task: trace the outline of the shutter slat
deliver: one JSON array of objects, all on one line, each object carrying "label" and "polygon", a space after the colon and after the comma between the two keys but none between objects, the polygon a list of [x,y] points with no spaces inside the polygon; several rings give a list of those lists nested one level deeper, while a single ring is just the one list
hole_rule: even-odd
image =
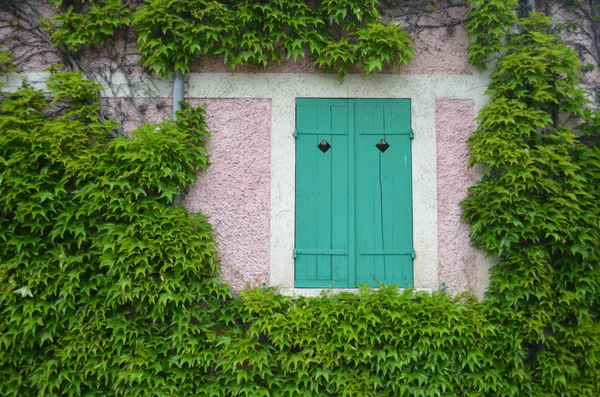
[{"label": "shutter slat", "polygon": [[[334,146],[325,153],[319,153],[316,158],[317,166],[317,176],[315,182],[315,191],[316,201],[315,210],[316,214],[315,219],[315,233],[317,237],[316,244],[316,249],[331,249],[332,215],[331,200],[332,202],[332,180],[331,176],[332,172],[332,155],[336,151],[336,147]],[[316,257],[317,266],[315,279],[322,280],[331,280],[331,255],[321,255]],[[328,107],[320,107],[319,117],[321,123],[329,123],[329,128],[331,124],[331,119],[330,112]],[[318,142],[325,140],[331,143],[331,135],[319,135]]]},{"label": "shutter slat", "polygon": [[[332,156],[333,162],[331,173],[332,184],[331,207],[332,224],[331,245],[333,248],[347,252],[349,248],[349,219],[348,196],[349,192],[348,169],[348,135],[343,136],[332,136]],[[349,279],[349,261],[348,254],[344,256],[339,256],[331,257],[331,280],[336,282],[342,281],[347,283]],[[334,119],[338,124],[342,121],[347,122],[347,114],[337,114]]]}]

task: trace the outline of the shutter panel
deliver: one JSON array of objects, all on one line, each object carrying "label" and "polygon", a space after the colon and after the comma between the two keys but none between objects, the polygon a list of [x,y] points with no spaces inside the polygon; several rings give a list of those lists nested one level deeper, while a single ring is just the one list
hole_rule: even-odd
[{"label": "shutter panel", "polygon": [[[356,280],[357,284],[366,283],[375,287],[379,283],[397,284],[401,287],[413,286],[412,197],[410,118],[410,100],[357,100],[355,107],[356,131],[356,223]],[[389,145],[383,152],[375,146],[379,143]]]},{"label": "shutter panel", "polygon": [[330,287],[343,288],[365,283],[374,286],[383,283],[407,287],[413,285],[411,140],[410,99],[296,99],[296,167],[295,286],[319,288]]},{"label": "shutter panel", "polygon": [[[349,272],[348,209],[348,100],[322,100],[298,99],[296,113],[296,212],[295,287],[348,287]],[[323,142],[330,146],[324,153],[318,146]]]}]

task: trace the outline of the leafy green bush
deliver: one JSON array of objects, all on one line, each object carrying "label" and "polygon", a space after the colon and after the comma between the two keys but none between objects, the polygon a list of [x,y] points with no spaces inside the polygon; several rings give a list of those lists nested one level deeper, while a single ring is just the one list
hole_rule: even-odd
[{"label": "leafy green bush", "polygon": [[[195,180],[196,170],[207,168],[207,155],[201,141],[208,136],[201,111],[185,107],[176,122],[164,121],[158,125],[144,125],[129,138],[108,138],[113,123],[101,124],[96,117],[95,93],[99,87],[74,72],[54,74],[48,83],[51,97],[28,87],[6,96],[0,105],[0,160],[3,164],[0,175],[0,352],[0,394],[17,396],[40,395],[184,395],[247,396],[272,395],[409,396],[483,394],[505,389],[518,396],[518,388],[508,381],[522,376],[524,355],[517,341],[488,319],[487,308],[471,299],[452,298],[444,293],[398,293],[391,287],[315,299],[293,300],[270,291],[253,290],[242,294],[241,300],[231,300],[228,288],[219,282],[211,229],[202,216],[190,217],[183,207],[172,207],[172,197]],[[516,348],[506,354],[507,343]]]},{"label": "leafy green bush", "polygon": [[[185,108],[177,122],[165,121],[158,125],[146,125],[133,132],[133,138],[107,139],[113,123],[101,124],[95,116],[95,92],[99,88],[76,73],[58,73],[50,78],[48,86],[53,95],[50,101],[41,91],[25,88],[6,97],[0,105],[0,340],[0,395],[147,395],[146,390],[155,387],[163,393],[174,393],[188,374],[182,368],[197,363],[215,331],[213,315],[230,293],[216,276],[215,245],[209,225],[202,216],[190,217],[184,208],[171,206],[172,197],[195,180],[196,171],[207,167],[207,155],[201,141],[208,136],[200,109]],[[65,105],[67,110],[54,117]]]},{"label": "leafy green bush", "polygon": [[231,300],[228,288],[219,282],[211,229],[202,216],[190,217],[183,207],[172,207],[171,198],[194,180],[196,171],[207,167],[207,155],[202,143],[207,134],[201,111],[185,107],[178,120],[143,126],[129,138],[108,138],[113,123],[101,124],[96,117],[95,84],[81,79],[79,72],[54,74],[48,84],[52,97],[28,88],[6,96],[0,106],[0,159],[4,165],[0,175],[0,242],[0,350],[0,395],[175,395],[256,396],[263,395],[386,396],[483,395],[500,393],[518,397],[530,384],[526,367],[526,351],[512,328],[501,326],[489,307],[467,297],[452,298],[444,293],[399,293],[392,287],[321,298],[292,300],[267,289],[244,292],[239,300]]},{"label": "leafy green bush", "polygon": [[507,31],[513,28],[517,21],[517,15],[514,8],[519,4],[519,0],[469,0],[468,2],[472,7],[468,15],[468,21],[465,26],[469,37],[471,41],[468,47],[468,57],[470,65],[485,69],[486,60],[487,62],[491,56],[501,53],[504,49]]},{"label": "leafy green bush", "polygon": [[[129,26],[132,22],[131,9],[127,7],[123,7],[120,0],[104,0],[91,2],[85,12],[77,12],[72,4],[67,7],[64,13],[60,13],[55,16],[55,20],[61,24],[53,31],[52,40],[56,43],[63,43],[68,46],[71,50],[75,51],[86,45],[92,44],[97,45],[103,45],[106,39],[112,37],[118,29]],[[58,6],[62,4],[63,0],[50,0],[54,5]]]},{"label": "leafy green bush", "polygon": [[[478,115],[479,126],[468,141],[472,162],[486,166],[486,175],[470,192],[464,203],[464,218],[471,223],[472,241],[488,255],[499,257],[499,264],[493,269],[491,283],[485,302],[497,315],[497,321],[521,340],[527,352],[526,369],[531,382],[525,395],[594,396],[599,394],[600,374],[600,146],[585,144],[586,135],[597,133],[597,121],[586,107],[588,103],[578,84],[580,64],[576,53],[561,42],[553,31],[550,19],[535,13],[514,25],[498,26],[485,37],[486,33],[476,32],[474,28],[490,18],[503,19],[496,16],[481,18],[496,1],[482,2],[476,0],[471,15],[471,35],[474,39],[470,60],[473,65],[484,65],[491,54],[499,55],[488,91],[491,100]],[[573,129],[574,120],[584,123]]]},{"label": "leafy green bush", "polygon": [[[394,286],[388,286],[375,291],[365,288],[357,295],[346,293],[318,298],[300,298],[295,301],[270,291],[266,293],[256,290],[242,295],[241,311],[246,323],[245,329],[233,336],[222,336],[220,342],[227,346],[221,358],[217,382],[224,392],[218,395],[287,396],[308,395],[337,396],[392,396],[511,395],[518,395],[519,386],[516,381],[522,374],[523,359],[518,342],[488,319],[487,307],[465,296],[453,298],[443,292],[429,293],[408,291],[400,294]],[[513,348],[506,351],[507,342]],[[235,387],[222,388],[233,383]]]}]

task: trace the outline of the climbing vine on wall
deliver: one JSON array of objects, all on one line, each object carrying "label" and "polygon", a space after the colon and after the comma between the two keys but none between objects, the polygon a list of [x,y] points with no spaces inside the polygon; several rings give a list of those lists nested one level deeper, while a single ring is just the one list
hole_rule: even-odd
[{"label": "climbing vine on wall", "polygon": [[184,207],[171,205],[172,196],[194,181],[197,171],[207,167],[207,154],[202,142],[207,136],[202,110],[185,107],[178,120],[144,125],[132,133],[133,138],[110,138],[111,122],[101,123],[96,116],[98,86],[75,72],[58,72],[48,80],[48,93],[26,87],[15,93],[3,93],[0,113],[0,242],[0,394],[10,396],[54,395],[149,396],[243,396],[300,395],[348,396],[431,395],[491,392],[502,389],[517,395],[511,381],[519,372],[520,356],[505,353],[506,343],[516,344],[511,335],[488,320],[487,308],[465,294],[454,299],[444,293],[398,293],[394,286],[375,291],[364,288],[359,295],[345,294],[329,297],[293,300],[277,294],[274,289],[249,291],[232,301],[228,288],[218,280],[215,245],[209,225],[202,216],[190,217]]},{"label": "climbing vine on wall", "polygon": [[515,12],[502,1],[474,1],[468,31],[472,39],[470,58],[472,65],[482,67],[492,54],[497,56],[488,91],[491,100],[478,115],[478,127],[468,142],[471,153],[471,164],[477,163],[486,166],[486,175],[470,191],[464,203],[464,218],[471,223],[472,241],[488,255],[498,257],[499,262],[494,268],[486,303],[498,312],[498,320],[522,339],[528,364],[527,377],[534,381],[527,395],[549,394],[564,396],[597,395],[600,382],[599,351],[600,326],[600,148],[597,144],[586,145],[586,136],[596,130],[598,115],[589,110],[585,92],[577,85],[581,67],[577,54],[562,42],[553,29],[551,20],[536,13],[527,18],[517,19]]},{"label": "climbing vine on wall", "polygon": [[[171,205],[171,198],[195,180],[196,172],[208,166],[203,140],[208,135],[201,110],[185,107],[178,121],[142,125],[130,139],[110,137],[114,122],[98,118],[97,85],[75,72],[53,74],[46,93],[24,86],[19,92],[2,94],[0,106],[0,316],[0,395],[185,395],[258,396],[263,395],[398,396],[597,396],[600,392],[600,280],[598,242],[600,238],[600,154],[596,141],[586,139],[598,131],[600,117],[588,108],[584,92],[577,87],[579,63],[576,54],[558,39],[548,19],[536,14],[520,20],[505,0],[473,0],[468,26],[472,66],[482,66],[495,61],[489,89],[490,103],[481,110],[478,127],[469,142],[473,162],[485,165],[486,173],[464,202],[465,219],[471,222],[473,243],[498,259],[485,300],[480,303],[466,295],[453,298],[442,292],[398,294],[394,287],[294,301],[271,290],[250,290],[235,300],[218,278],[215,246],[207,220]],[[200,50],[163,48],[163,37],[213,25],[177,7],[176,2],[158,1],[128,11],[118,2],[104,2],[111,14],[89,2],[77,1],[60,17],[55,39],[77,51],[86,46],[100,44],[126,26],[134,26],[142,11],[162,18],[165,27],[148,33],[147,39],[162,55],[154,61],[162,74],[176,67],[183,71],[198,56],[221,56],[229,62],[263,65],[291,55],[283,42],[291,34],[284,27],[282,39],[264,47],[220,47],[220,41],[203,41]],[[327,51],[357,49],[361,40],[380,40],[367,29],[392,29],[372,21],[365,3],[325,1],[305,11],[307,18],[323,18]],[[295,2],[226,3],[196,1],[197,8],[222,5],[221,16],[235,27],[239,17],[258,15],[263,24],[281,17],[264,7],[284,7]],[[368,55],[319,65],[342,74],[352,65],[370,59]],[[252,43],[252,20],[247,21],[250,28],[228,38],[235,43]],[[0,63],[7,73],[12,67],[8,55],[2,52]],[[269,36],[277,27],[254,34]],[[313,54],[313,43],[306,44],[306,54]]]},{"label": "climbing vine on wall", "polygon": [[[210,0],[185,0],[181,1],[151,0],[132,11],[129,7],[122,6],[120,0],[106,0],[102,2],[82,1],[77,10],[73,5],[67,6],[65,11],[54,17],[59,23],[52,36],[53,40],[75,50],[84,45],[101,44],[118,29],[131,26],[138,35],[137,48],[141,56],[141,65],[165,77],[174,70],[188,71],[190,64],[201,57],[220,58],[232,68],[245,64],[266,67],[283,59],[311,56],[316,67],[324,71],[337,73],[342,79],[352,66],[357,65],[366,73],[381,71],[385,65],[396,67],[410,62],[414,57],[412,39],[396,23],[383,23],[376,8],[377,0],[359,0],[347,1],[327,0],[308,3],[302,0],[279,1],[273,0],[259,2],[244,0],[225,2]],[[53,2],[58,6],[65,2],[58,0]]]},{"label": "climbing vine on wall", "polygon": [[49,94],[29,88],[5,95],[0,105],[0,335],[0,395],[148,395],[143,390],[163,386],[163,395],[170,389],[165,384],[163,367],[181,367],[197,361],[216,331],[213,315],[229,295],[228,287],[217,278],[216,249],[210,226],[202,216],[191,217],[183,207],[172,207],[172,197],[195,180],[197,171],[207,167],[207,154],[202,143],[207,135],[202,110],[185,107],[177,121],[165,121],[157,125],[144,125],[132,133],[133,138],[110,138],[111,122],[101,123],[96,116],[98,86],[74,71],[54,74],[48,81]]}]

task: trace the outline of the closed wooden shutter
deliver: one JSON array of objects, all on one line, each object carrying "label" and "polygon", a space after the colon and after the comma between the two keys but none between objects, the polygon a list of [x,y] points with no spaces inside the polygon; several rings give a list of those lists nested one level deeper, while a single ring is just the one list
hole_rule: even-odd
[{"label": "closed wooden shutter", "polygon": [[[298,160],[296,170],[296,222],[295,283],[296,287],[326,287],[334,283],[338,287],[349,287],[349,218],[348,201],[349,183],[348,130],[349,108],[347,100],[334,100],[298,99],[296,111],[296,129],[297,133],[296,154]],[[321,143],[326,146],[320,148]]]},{"label": "closed wooden shutter", "polygon": [[[412,267],[413,253],[412,226],[412,198],[410,104],[407,100],[377,100],[365,99],[355,101],[356,171],[356,248],[357,252],[356,267],[356,282],[377,285],[377,281],[387,284],[397,284],[404,287],[413,285]],[[382,150],[376,147],[381,141]]]},{"label": "closed wooden shutter", "polygon": [[412,285],[412,213],[410,129],[410,100],[404,99],[296,99],[296,191],[295,260],[295,287],[321,287],[348,288],[365,282],[376,287],[378,283],[395,284],[404,287]]}]

